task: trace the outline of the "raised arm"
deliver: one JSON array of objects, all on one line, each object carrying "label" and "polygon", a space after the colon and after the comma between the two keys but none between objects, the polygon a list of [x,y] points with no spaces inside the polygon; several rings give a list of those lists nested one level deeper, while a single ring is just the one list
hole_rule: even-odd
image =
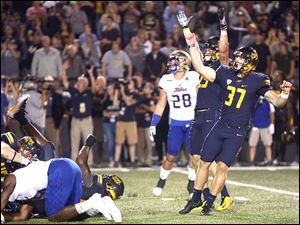
[{"label": "raised arm", "polygon": [[90,69],[87,70],[88,73],[90,78],[92,90],[93,93],[96,93],[97,92],[96,81],[93,73],[94,69],[94,68],[93,64]]},{"label": "raised arm", "polygon": [[206,79],[211,82],[215,81],[216,75],[216,71],[210,67],[204,66],[203,61],[203,55],[200,49],[194,33],[191,33],[189,28],[188,27],[189,21],[190,23],[192,16],[188,19],[185,15],[183,11],[180,11],[177,16],[177,18],[180,24],[183,28],[183,31],[186,42],[189,47],[193,66],[197,72],[203,76]]},{"label": "raised arm", "polygon": [[284,80],[282,84],[283,85],[280,85],[281,90],[282,90],[281,94],[278,95],[272,91],[271,90],[266,92],[264,96],[267,100],[275,106],[278,107],[283,107],[287,102],[292,85],[290,82]]},{"label": "raised arm", "polygon": [[220,61],[221,65],[224,65],[229,66],[229,45],[227,31],[227,21],[226,23],[224,8],[220,8],[218,13],[220,24],[220,39],[219,43]]}]

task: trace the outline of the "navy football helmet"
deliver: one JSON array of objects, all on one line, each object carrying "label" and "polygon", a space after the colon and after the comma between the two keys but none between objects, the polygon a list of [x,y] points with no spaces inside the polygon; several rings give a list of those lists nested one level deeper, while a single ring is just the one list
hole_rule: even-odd
[{"label": "navy football helmet", "polygon": [[120,177],[116,175],[115,175],[101,174],[103,175],[99,175],[99,179],[98,180],[100,186],[101,184],[107,194],[114,200],[118,199],[123,195],[124,191],[124,184]]},{"label": "navy football helmet", "polygon": [[242,47],[240,48],[234,52],[234,57],[232,65],[232,68],[235,73],[244,75],[248,75],[250,72],[255,70],[257,65],[259,61],[258,55],[255,49],[251,47]]},{"label": "navy football helmet", "polygon": [[209,66],[213,63],[219,60],[220,59],[219,46],[219,37],[215,36],[211,36],[205,43],[205,48],[203,54],[204,60],[203,58],[205,66]]},{"label": "navy football helmet", "polygon": [[19,151],[24,157],[29,158],[39,158],[40,154],[41,155],[43,147],[42,149],[42,147],[37,141],[35,138],[27,136],[25,136],[19,140],[19,147],[20,151]]}]

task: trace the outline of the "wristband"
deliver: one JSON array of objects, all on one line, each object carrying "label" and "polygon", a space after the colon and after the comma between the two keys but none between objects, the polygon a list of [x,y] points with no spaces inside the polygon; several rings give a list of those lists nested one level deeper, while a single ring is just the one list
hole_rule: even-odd
[{"label": "wristband", "polygon": [[290,94],[282,91],[280,95],[282,97],[280,98],[287,99],[288,99],[289,95]]},{"label": "wristband", "polygon": [[223,36],[227,36],[227,30],[221,30],[220,35]]},{"label": "wristband", "polygon": [[162,117],[157,114],[153,114],[151,122],[151,125],[149,126],[157,126],[157,125],[159,122],[161,118]]}]

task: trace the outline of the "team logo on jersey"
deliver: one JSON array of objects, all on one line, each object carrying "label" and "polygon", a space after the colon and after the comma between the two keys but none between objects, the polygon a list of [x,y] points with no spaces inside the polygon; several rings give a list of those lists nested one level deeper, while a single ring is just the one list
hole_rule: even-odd
[{"label": "team logo on jersey", "polygon": [[179,87],[175,87],[174,93],[178,92],[182,92],[187,91],[187,88],[184,88],[180,85]]},{"label": "team logo on jersey", "polygon": [[230,84],[232,83],[232,80],[229,79],[228,78],[226,82],[228,86]]}]

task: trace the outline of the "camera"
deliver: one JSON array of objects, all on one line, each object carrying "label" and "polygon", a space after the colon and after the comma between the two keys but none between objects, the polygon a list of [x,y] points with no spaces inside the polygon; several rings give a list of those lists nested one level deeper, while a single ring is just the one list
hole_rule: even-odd
[{"label": "camera", "polygon": [[126,91],[127,89],[127,85],[128,87],[129,81],[127,80],[125,80],[121,78],[119,78],[115,83],[115,89],[120,90],[122,84],[125,88]]}]

